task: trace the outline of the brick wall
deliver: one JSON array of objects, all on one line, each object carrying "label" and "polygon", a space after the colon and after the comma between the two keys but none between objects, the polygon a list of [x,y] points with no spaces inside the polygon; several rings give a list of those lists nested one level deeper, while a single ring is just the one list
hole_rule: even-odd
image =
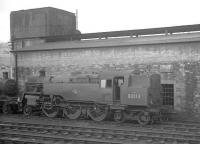
[{"label": "brick wall", "polygon": [[[77,49],[49,51],[28,52],[20,53],[18,60],[19,66],[26,67],[65,67],[66,71],[71,70],[73,71],[85,69],[88,70],[88,67],[97,69],[112,68],[130,68],[130,65],[139,64],[162,63],[178,62],[189,61],[198,61],[200,58],[200,54],[199,56],[200,51],[199,49],[200,43],[183,43],[181,44],[152,45],[134,46],[125,47],[103,48],[99,48]],[[50,71],[54,73],[54,70]]]}]

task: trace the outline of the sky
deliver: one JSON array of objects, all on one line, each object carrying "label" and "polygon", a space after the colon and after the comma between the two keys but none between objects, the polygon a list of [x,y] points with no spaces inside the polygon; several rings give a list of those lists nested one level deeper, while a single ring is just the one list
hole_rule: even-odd
[{"label": "sky", "polygon": [[0,0],[0,42],[8,42],[10,38],[10,12],[18,10],[43,7],[48,7],[48,6],[57,8],[69,11],[75,13],[78,9],[78,28],[82,33],[99,32],[107,31],[126,30],[139,29],[160,27],[173,26],[195,24],[200,24],[200,20],[199,16],[200,12],[200,7],[199,9],[200,1],[198,0]]}]

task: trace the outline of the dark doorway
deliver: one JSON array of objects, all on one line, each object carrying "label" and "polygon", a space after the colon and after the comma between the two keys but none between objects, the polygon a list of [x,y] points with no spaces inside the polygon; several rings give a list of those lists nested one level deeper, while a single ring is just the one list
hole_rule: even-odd
[{"label": "dark doorway", "polygon": [[162,93],[163,101],[163,105],[174,106],[174,84],[162,84]]},{"label": "dark doorway", "polygon": [[119,102],[120,100],[120,87],[123,85],[124,81],[124,77],[115,77],[113,80],[113,101],[115,102]]}]

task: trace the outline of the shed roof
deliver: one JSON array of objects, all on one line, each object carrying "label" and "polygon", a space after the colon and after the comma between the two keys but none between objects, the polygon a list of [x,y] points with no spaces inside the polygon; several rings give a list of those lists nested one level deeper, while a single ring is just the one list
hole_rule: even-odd
[{"label": "shed roof", "polygon": [[197,33],[186,33],[166,35],[156,35],[150,36],[132,37],[116,38],[102,39],[84,40],[68,41],[56,42],[52,42],[34,45],[25,47],[21,49],[14,50],[13,52],[39,51],[56,50],[74,49],[87,48],[98,48],[113,47],[126,46],[141,45],[160,44],[174,43],[191,42],[196,42],[200,41],[200,32],[195,32]]}]

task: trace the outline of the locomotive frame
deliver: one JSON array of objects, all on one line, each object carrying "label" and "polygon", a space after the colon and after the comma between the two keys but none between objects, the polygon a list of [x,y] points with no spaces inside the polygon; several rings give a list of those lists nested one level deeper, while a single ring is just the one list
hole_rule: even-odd
[{"label": "locomotive frame", "polygon": [[[160,93],[160,76],[156,74],[149,76],[142,74],[133,74],[125,72],[104,72],[95,77],[87,75],[68,78],[65,80],[63,75],[62,79],[50,77],[45,79],[43,78],[39,80],[41,82],[30,83],[32,82],[27,83],[27,87],[33,87],[31,92],[27,90],[24,94],[21,100],[21,104],[23,111],[25,115],[30,115],[33,111],[37,110],[41,110],[46,116],[51,117],[56,117],[60,113],[70,119],[77,119],[81,117],[88,117],[95,121],[102,121],[108,118],[110,118],[118,122],[122,122],[128,119],[136,120],[142,125],[155,122],[161,120],[161,104],[157,100],[161,98]],[[131,81],[131,77],[136,82],[132,83]],[[140,84],[137,82],[141,81]]]}]

